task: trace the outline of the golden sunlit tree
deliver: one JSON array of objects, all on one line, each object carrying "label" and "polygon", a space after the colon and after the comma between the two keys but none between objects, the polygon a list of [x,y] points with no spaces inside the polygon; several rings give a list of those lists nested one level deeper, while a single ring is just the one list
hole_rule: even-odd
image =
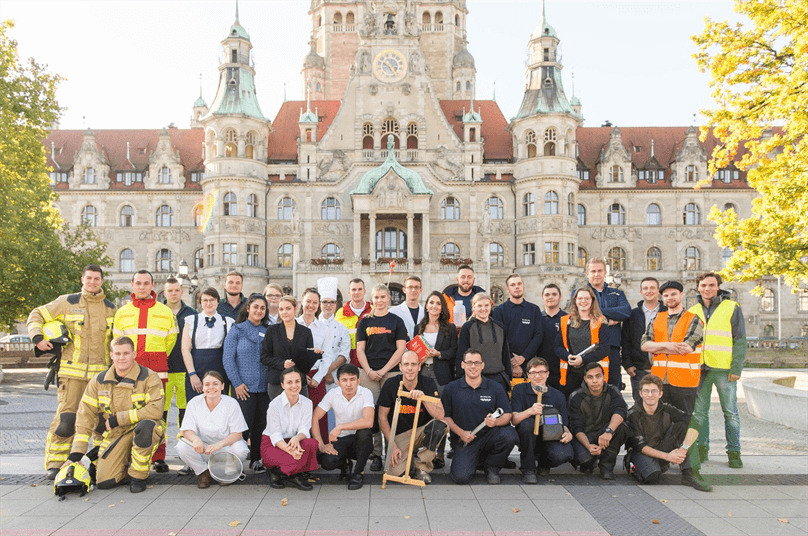
[{"label": "golden sunlit tree", "polygon": [[751,217],[742,219],[732,210],[722,211],[713,206],[708,218],[717,224],[715,236],[720,246],[730,248],[735,252],[722,272],[727,278],[742,281],[756,280],[768,275],[783,275],[786,283],[794,287],[808,284],[808,135],[808,2],[804,0],[735,0],[734,9],[741,17],[741,22],[722,22],[706,19],[704,31],[693,38],[699,48],[695,56],[701,70],[710,75],[716,108],[704,111],[708,122],[702,129],[702,140],[711,132],[719,139],[710,163],[710,176],[733,161],[738,168],[747,170],[747,182],[760,194],[753,200]]}]

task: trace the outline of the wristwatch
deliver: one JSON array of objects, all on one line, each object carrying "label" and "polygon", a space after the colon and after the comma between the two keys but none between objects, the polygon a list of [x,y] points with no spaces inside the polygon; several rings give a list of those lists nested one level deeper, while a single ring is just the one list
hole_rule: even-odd
[{"label": "wristwatch", "polygon": [[611,427],[607,427],[604,431],[604,433],[614,434],[614,432]]}]

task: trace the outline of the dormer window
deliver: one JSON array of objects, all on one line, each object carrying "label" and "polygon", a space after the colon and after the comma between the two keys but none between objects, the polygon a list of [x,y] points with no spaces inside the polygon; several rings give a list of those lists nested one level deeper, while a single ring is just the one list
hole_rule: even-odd
[{"label": "dormer window", "polygon": [[95,169],[90,167],[84,169],[83,178],[83,184],[96,184],[97,180],[96,176]]},{"label": "dormer window", "polygon": [[685,182],[698,182],[698,168],[694,165],[687,165],[685,171]]},{"label": "dormer window", "polygon": [[611,167],[609,175],[609,182],[616,183],[623,183],[624,181],[623,169],[619,165],[615,165]]},{"label": "dormer window", "polygon": [[158,174],[158,184],[171,184],[172,175],[171,171],[167,166],[163,166],[160,170]]},{"label": "dormer window", "polygon": [[653,184],[659,181],[664,180],[664,171],[660,170],[639,170],[639,180],[645,180],[650,183]]},{"label": "dormer window", "polygon": [[739,180],[739,170],[728,169],[720,169],[716,172],[715,179],[723,182],[729,184],[733,180]]}]

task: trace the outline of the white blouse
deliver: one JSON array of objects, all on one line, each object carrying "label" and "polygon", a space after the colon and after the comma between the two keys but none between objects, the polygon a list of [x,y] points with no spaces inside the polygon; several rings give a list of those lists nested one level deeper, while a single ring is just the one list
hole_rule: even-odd
[{"label": "white blouse", "polygon": [[197,328],[194,343],[195,348],[200,349],[217,349],[223,347],[225,335],[225,322],[227,322],[227,331],[228,333],[234,324],[234,320],[228,317],[224,317],[218,313],[214,313],[214,326],[209,328],[206,323],[206,316],[204,312],[186,317],[184,330],[188,330],[189,338],[192,336],[195,323],[200,322]]},{"label": "white blouse", "polygon": [[207,445],[223,440],[232,433],[243,432],[248,429],[247,425],[238,402],[230,396],[222,395],[221,400],[213,410],[209,409],[204,395],[195,397],[189,401],[181,424],[180,431],[190,430],[196,433],[203,442]]},{"label": "white blouse", "polygon": [[290,438],[302,433],[306,438],[310,437],[313,408],[311,400],[299,394],[298,402],[292,407],[284,391],[270,402],[267,412],[267,426],[263,433],[271,439],[273,446],[284,439]]}]

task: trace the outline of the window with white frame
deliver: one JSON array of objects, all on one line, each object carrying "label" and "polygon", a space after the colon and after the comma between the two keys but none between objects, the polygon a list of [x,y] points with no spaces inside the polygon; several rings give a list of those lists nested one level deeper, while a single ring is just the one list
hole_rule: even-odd
[{"label": "window with white frame", "polygon": [[237,243],[223,243],[222,246],[222,264],[227,265],[237,265],[238,263]]},{"label": "window with white frame", "polygon": [[497,268],[504,267],[504,247],[500,244],[496,242],[489,243],[489,263],[491,268]]},{"label": "window with white frame", "polygon": [[120,215],[120,227],[132,227],[134,224],[134,219],[135,213],[133,207],[129,205],[125,205],[125,206],[121,208]]},{"label": "window with white frame", "polygon": [[259,261],[259,246],[256,244],[247,244],[247,248],[246,261],[247,266],[256,267],[260,266]]},{"label": "window with white frame", "polygon": [[321,220],[337,220],[341,219],[341,206],[339,200],[334,197],[328,197],[321,202]]},{"label": "window with white frame", "polygon": [[559,251],[559,242],[549,242],[544,242],[544,264],[558,264],[560,252]]},{"label": "window with white frame", "polygon": [[169,227],[173,226],[173,209],[167,205],[161,205],[158,209],[156,215],[156,226],[161,227]]},{"label": "window with white frame", "polygon": [[646,215],[647,225],[651,225],[656,226],[661,225],[661,210],[659,205],[655,203],[650,203],[646,209]]},{"label": "window with white frame", "polygon": [[625,225],[625,209],[621,204],[617,203],[612,203],[609,207],[607,214],[607,225]]},{"label": "window with white frame", "polygon": [[559,197],[556,192],[551,190],[545,194],[544,213],[546,215],[555,215],[559,214]]},{"label": "window with white frame", "polygon": [[96,227],[98,224],[98,210],[92,205],[88,205],[83,208],[82,213],[82,223],[85,223],[91,227]]},{"label": "window with white frame", "polygon": [[285,243],[278,247],[277,256],[277,266],[280,268],[288,268],[292,267],[293,247],[292,243]]},{"label": "window with white frame", "polygon": [[486,200],[485,205],[485,209],[489,215],[492,220],[500,220],[504,218],[504,205],[502,201],[499,197],[495,196],[491,196]]},{"label": "window with white frame", "polygon": [[162,166],[158,173],[158,184],[171,184],[172,180],[172,174],[170,168],[166,166]]},{"label": "window with white frame", "polygon": [[120,272],[127,273],[133,273],[135,270],[135,258],[133,250],[126,248],[120,252],[119,259],[119,266]]},{"label": "window with white frame", "polygon": [[258,196],[255,194],[249,194],[247,197],[247,217],[256,218],[258,217]]},{"label": "window with white frame", "polygon": [[523,246],[523,265],[527,266],[536,264],[536,250],[535,243],[524,243]]},{"label": "window with white frame", "polygon": [[456,220],[460,219],[460,208],[458,200],[452,196],[447,196],[441,203],[440,216],[442,220]]},{"label": "window with white frame", "polygon": [[226,192],[223,198],[223,216],[238,216],[237,201],[237,197],[235,193],[231,192]]},{"label": "window with white frame", "polygon": [[295,209],[295,204],[294,200],[289,197],[284,197],[278,201],[278,220],[285,221],[291,221],[293,213]]},{"label": "window with white frame", "polygon": [[523,199],[523,216],[527,217],[535,215],[535,204],[534,197],[533,193],[528,192],[524,194]]}]

